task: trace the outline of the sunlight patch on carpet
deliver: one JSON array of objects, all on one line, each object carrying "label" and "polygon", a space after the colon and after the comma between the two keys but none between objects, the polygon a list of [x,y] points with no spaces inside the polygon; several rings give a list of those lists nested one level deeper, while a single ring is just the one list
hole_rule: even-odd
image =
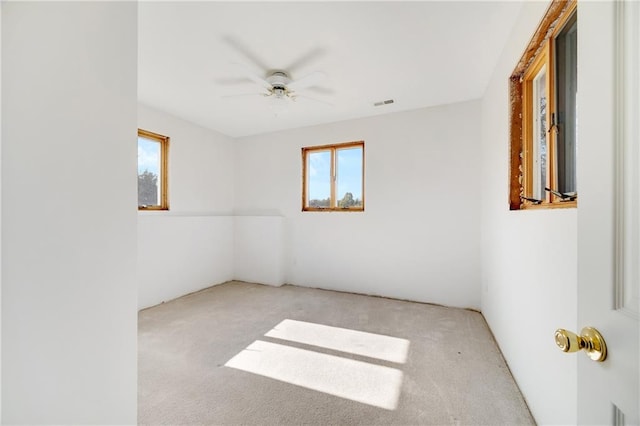
[{"label": "sunlight patch on carpet", "polygon": [[348,353],[398,363],[405,363],[407,358],[409,341],[405,339],[342,328],[294,320],[285,319],[271,330],[264,336],[316,346]]},{"label": "sunlight patch on carpet", "polygon": [[324,393],[389,410],[395,410],[397,406],[403,377],[403,373],[397,369],[313,351],[257,340],[227,362],[225,366],[259,375]]}]

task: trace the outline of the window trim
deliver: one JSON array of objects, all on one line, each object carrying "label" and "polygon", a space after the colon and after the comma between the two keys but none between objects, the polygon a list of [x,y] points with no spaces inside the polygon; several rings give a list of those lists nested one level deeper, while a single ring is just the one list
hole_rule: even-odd
[{"label": "window trim", "polygon": [[[577,0],[552,0],[542,20],[509,79],[510,107],[510,159],[509,204],[510,210],[555,208],[577,208],[577,199],[562,202],[558,197],[547,192],[540,203],[525,199],[532,195],[532,163],[533,159],[532,148],[533,141],[531,125],[532,113],[530,103],[531,98],[530,83],[537,73],[533,72],[543,60],[547,65],[547,119],[548,127],[553,128],[550,118],[556,107],[555,49],[554,41],[569,20],[577,11]],[[547,142],[547,187],[554,188],[550,183],[555,182],[558,173],[556,160],[557,150],[557,137],[554,131],[548,133]]]},{"label": "window trim", "polygon": [[160,143],[160,153],[161,157],[160,161],[161,171],[159,178],[160,184],[160,204],[152,206],[142,206],[138,205],[138,211],[164,211],[169,210],[168,189],[168,158],[170,137],[139,128],[138,131],[138,137],[154,140]]},{"label": "window trim", "polygon": [[[337,211],[344,212],[363,212],[365,208],[365,146],[364,141],[353,141],[343,143],[322,145],[310,147],[304,147],[301,149],[302,157],[302,212],[333,212]],[[337,207],[336,186],[337,178],[336,174],[337,150],[352,148],[353,147],[360,147],[362,151],[362,175],[361,179],[362,185],[362,205],[351,207]],[[307,155],[314,152],[321,152],[323,151],[331,151],[331,162],[330,179],[331,183],[330,194],[330,207],[324,208],[314,207],[310,207],[306,205],[308,189],[307,172]]]},{"label": "window trim", "polygon": [[[533,102],[536,97],[534,90],[534,83],[540,71],[545,67],[545,80],[547,105],[545,114],[547,123],[551,123],[550,116],[550,112],[553,108],[553,98],[554,94],[553,81],[553,70],[549,68],[550,42],[547,42],[543,47],[529,67],[525,72],[523,77],[522,106],[523,124],[522,122],[523,134],[523,156],[522,161],[526,170],[532,170],[532,173],[523,173],[522,184],[525,194],[533,195],[534,191],[534,165],[536,154],[534,137],[535,133],[534,113]],[[552,149],[552,137],[548,133],[546,137],[547,149],[547,161],[549,165],[547,169],[545,187],[551,187],[549,182],[553,182],[554,172]],[[545,193],[542,199],[546,201],[547,195]]]}]

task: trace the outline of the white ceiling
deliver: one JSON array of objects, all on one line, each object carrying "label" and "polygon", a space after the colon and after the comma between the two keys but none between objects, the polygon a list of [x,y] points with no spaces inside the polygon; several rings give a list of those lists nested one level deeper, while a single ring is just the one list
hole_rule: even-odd
[{"label": "white ceiling", "polygon": [[[523,3],[519,2],[298,2],[139,2],[139,99],[142,103],[233,137],[237,137],[480,98]],[[227,95],[258,92],[260,87],[243,77],[235,63],[267,69],[286,69],[294,80],[316,71],[322,71],[328,77],[321,87],[299,91],[333,105],[300,99],[277,117],[269,106],[267,98],[258,96],[223,97]],[[394,104],[374,108],[373,102],[394,98]]]}]

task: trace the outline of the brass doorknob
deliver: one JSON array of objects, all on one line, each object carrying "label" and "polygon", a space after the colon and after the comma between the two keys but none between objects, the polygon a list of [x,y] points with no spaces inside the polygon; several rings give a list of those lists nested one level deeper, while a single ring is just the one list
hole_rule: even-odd
[{"label": "brass doorknob", "polygon": [[564,352],[576,352],[582,350],[594,361],[601,362],[605,360],[607,355],[607,351],[606,344],[601,334],[595,328],[589,327],[584,327],[581,331],[581,336],[564,329],[558,329],[555,333],[555,341],[557,346]]}]

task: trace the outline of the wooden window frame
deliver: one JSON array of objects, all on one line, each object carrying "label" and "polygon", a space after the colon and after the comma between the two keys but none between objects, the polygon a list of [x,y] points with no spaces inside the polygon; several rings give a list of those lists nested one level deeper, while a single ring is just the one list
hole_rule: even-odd
[{"label": "wooden window frame", "polygon": [[160,165],[161,169],[159,178],[160,186],[160,204],[151,206],[142,206],[138,205],[138,211],[164,211],[169,210],[168,189],[168,158],[170,137],[142,129],[138,129],[138,137],[156,141],[160,143],[160,156],[161,154]]},{"label": "wooden window frame", "polygon": [[[540,71],[545,67],[546,79],[545,83],[546,89],[545,95],[547,100],[546,113],[546,122],[550,124],[550,113],[554,108],[554,90],[552,82],[554,81],[553,75],[553,71],[550,67],[550,43],[546,43],[543,47],[537,54],[535,59],[528,68],[523,77],[523,96],[522,109],[523,121],[522,125],[523,139],[523,157],[524,170],[529,170],[531,173],[523,173],[522,185],[524,189],[524,194],[530,197],[534,192],[534,171],[535,151],[534,146],[537,142],[534,138],[534,127],[535,129],[533,101],[537,98],[534,92],[534,81],[537,77]],[[554,179],[555,167],[551,166],[554,160],[551,134],[546,134],[547,146],[547,162],[549,166],[547,169],[545,187],[552,187],[551,183]],[[547,194],[544,194],[543,199],[546,199]]]},{"label": "wooden window frame", "polygon": [[533,186],[533,135],[532,82],[542,66],[546,65],[547,79],[547,106],[546,111],[548,131],[547,138],[547,151],[546,187],[555,189],[558,175],[557,156],[557,129],[551,120],[552,114],[556,114],[555,40],[566,24],[577,10],[577,0],[552,0],[551,4],[510,77],[509,86],[511,108],[510,113],[510,177],[509,206],[511,210],[550,208],[577,208],[577,199],[566,201],[547,191],[539,202],[532,200]]},{"label": "wooden window frame", "polygon": [[[302,148],[302,212],[333,212],[337,211],[344,212],[363,212],[365,208],[365,150],[364,141],[349,142]],[[362,151],[362,175],[361,179],[362,185],[362,205],[351,207],[338,207],[337,202],[336,195],[337,175],[336,171],[337,167],[337,151],[354,147],[360,147]],[[308,181],[307,176],[307,158],[310,153],[326,151],[331,152],[331,161],[330,182],[331,186],[330,193],[330,206],[325,208],[307,206]]]}]

